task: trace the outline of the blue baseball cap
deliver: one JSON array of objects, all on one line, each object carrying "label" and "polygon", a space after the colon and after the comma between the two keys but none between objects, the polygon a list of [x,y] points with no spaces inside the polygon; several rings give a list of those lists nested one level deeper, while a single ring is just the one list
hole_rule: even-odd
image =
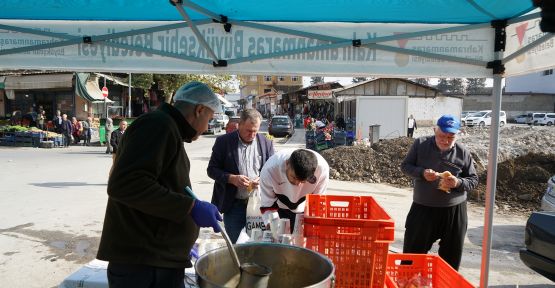
[{"label": "blue baseball cap", "polygon": [[437,126],[441,129],[442,132],[447,133],[458,133],[460,128],[460,122],[455,116],[451,115],[444,115],[439,118],[437,122]]}]

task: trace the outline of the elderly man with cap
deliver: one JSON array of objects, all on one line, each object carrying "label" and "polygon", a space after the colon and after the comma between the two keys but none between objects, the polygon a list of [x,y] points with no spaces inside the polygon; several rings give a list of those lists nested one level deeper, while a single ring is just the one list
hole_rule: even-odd
[{"label": "elderly man with cap", "polygon": [[183,287],[184,268],[191,267],[190,251],[198,236],[199,227],[212,227],[215,232],[219,232],[221,218],[216,207],[208,202],[198,200],[183,191],[185,187],[191,187],[190,172],[190,162],[184,147],[184,142],[189,143],[197,139],[208,127],[208,122],[213,116],[214,112],[221,112],[221,105],[219,99],[206,85],[199,82],[191,82],[177,89],[173,105],[163,104],[156,111],[143,115],[134,121],[126,131],[119,144],[112,173],[109,178],[107,190],[109,196],[97,258],[108,262],[108,281],[110,287]]},{"label": "elderly man with cap", "polygon": [[403,253],[427,253],[435,241],[439,240],[439,255],[456,270],[459,268],[467,226],[467,209],[466,204],[467,194],[477,186],[478,178],[470,151],[456,140],[460,127],[460,121],[452,115],[443,115],[438,119],[433,136],[427,136],[416,139],[401,166],[402,172],[414,179],[413,203],[406,218]]}]

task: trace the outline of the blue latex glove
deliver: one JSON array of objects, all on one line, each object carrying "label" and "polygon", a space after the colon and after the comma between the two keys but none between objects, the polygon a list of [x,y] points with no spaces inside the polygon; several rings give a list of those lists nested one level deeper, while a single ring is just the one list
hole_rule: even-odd
[{"label": "blue latex glove", "polygon": [[218,222],[222,220],[221,216],[216,206],[208,202],[199,200],[198,199],[194,201],[194,205],[190,213],[195,223],[200,227],[213,227],[214,232],[218,233],[222,231]]},{"label": "blue latex glove", "polygon": [[191,259],[193,259],[191,258],[198,259],[199,257],[198,250],[198,246],[196,243],[190,251],[190,254],[189,255]]}]

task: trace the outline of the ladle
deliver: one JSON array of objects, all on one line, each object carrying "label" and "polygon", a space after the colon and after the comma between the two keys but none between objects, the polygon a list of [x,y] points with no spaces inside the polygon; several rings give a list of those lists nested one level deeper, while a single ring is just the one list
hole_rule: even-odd
[{"label": "ladle", "polygon": [[[225,229],[225,226],[223,222],[219,222],[221,233],[226,243],[232,259],[235,265],[239,270],[239,280],[237,281],[235,276],[223,287],[230,287],[228,286],[240,288],[267,288],[270,275],[272,272],[271,268],[254,263],[245,263],[241,266],[238,256],[228,235]],[[184,189],[187,194],[197,201],[198,198],[187,185]]]},{"label": "ladle", "polygon": [[[240,272],[239,284],[235,287],[242,288],[267,288],[271,272],[272,272],[270,268],[256,263],[247,263],[241,264],[239,260],[238,256],[228,235],[225,229],[224,223],[220,221],[221,233],[227,245],[233,261],[236,266]],[[231,284],[235,286],[235,283]]]}]

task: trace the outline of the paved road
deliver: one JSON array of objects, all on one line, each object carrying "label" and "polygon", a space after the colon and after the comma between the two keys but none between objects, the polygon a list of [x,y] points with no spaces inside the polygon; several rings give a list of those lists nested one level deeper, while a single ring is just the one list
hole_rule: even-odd
[{"label": "paved road", "polygon": [[[0,200],[0,277],[1,287],[55,287],[67,276],[95,257],[101,232],[106,202],[106,184],[112,156],[104,154],[104,147],[89,147],[73,146],[69,148],[44,149],[0,147]],[[493,259],[491,263],[490,285],[494,287],[537,287],[552,287],[551,282],[525,267],[518,258],[518,248],[522,246],[525,217],[498,217],[494,221]],[[398,251],[402,245],[404,220],[411,202],[411,190],[395,188],[387,185],[331,181],[328,193],[373,195],[396,222],[396,242],[391,246],[391,250]],[[191,176],[195,193],[205,200],[210,200],[213,181],[206,176],[206,167],[215,136],[208,135],[195,142],[185,145],[192,163]],[[471,206],[469,230],[461,272],[470,281],[477,284],[479,280],[483,208]],[[299,147],[305,137],[301,130],[286,144],[279,144],[283,139],[276,139],[276,148]]]}]

